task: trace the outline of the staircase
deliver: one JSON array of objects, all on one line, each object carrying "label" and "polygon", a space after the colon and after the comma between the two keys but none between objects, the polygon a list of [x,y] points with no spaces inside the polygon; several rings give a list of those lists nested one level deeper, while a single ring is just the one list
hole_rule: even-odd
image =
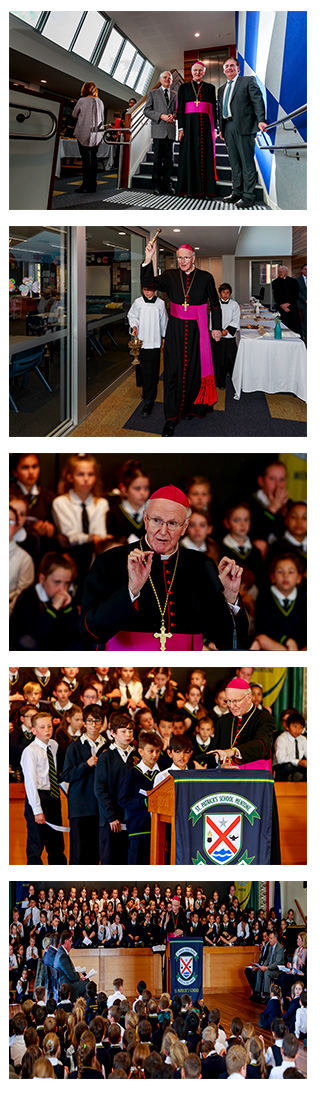
[{"label": "staircase", "polygon": [[[225,196],[231,193],[232,189],[232,177],[230,164],[226,144],[218,137],[216,141],[216,161],[218,178],[217,185],[217,201],[223,202]],[[152,185],[153,149],[151,146],[132,178],[131,186],[133,190],[146,191],[152,191]],[[174,186],[177,184],[179,149],[179,142],[174,142],[173,147],[173,173],[171,178]],[[263,188],[258,184],[256,190],[256,204],[257,206],[266,208],[263,197]]]}]

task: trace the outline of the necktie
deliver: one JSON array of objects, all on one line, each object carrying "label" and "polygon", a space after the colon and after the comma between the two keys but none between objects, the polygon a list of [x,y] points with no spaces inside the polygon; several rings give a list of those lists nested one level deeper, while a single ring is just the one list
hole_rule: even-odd
[{"label": "necktie", "polygon": [[149,770],[145,772],[145,776],[152,780],[157,773],[157,771],[156,770],[150,771],[152,770]]},{"label": "necktie", "polygon": [[295,739],[295,759],[299,760],[299,748],[298,741],[299,740]]},{"label": "necktie", "polygon": [[135,512],[133,516],[133,520],[137,523],[139,522],[139,512]]},{"label": "necktie", "polygon": [[224,102],[223,107],[223,117],[228,117],[228,107],[232,86],[232,82],[231,80],[228,84],[225,94]]},{"label": "necktie", "polygon": [[283,601],[282,606],[283,604],[283,608],[285,611],[288,610],[288,609],[290,605],[290,600],[287,598],[286,597]]},{"label": "necktie", "polygon": [[131,699],[132,696],[131,695],[130,690],[128,686],[126,686],[126,697],[127,699]]},{"label": "necktie", "polygon": [[169,94],[167,89],[164,89],[164,91],[166,102],[167,108],[169,105]]},{"label": "necktie", "polygon": [[85,503],[82,503],[82,529],[83,533],[88,534],[89,534],[89,518],[87,510]]},{"label": "necktie", "polygon": [[60,794],[55,765],[53,755],[51,750],[48,745],[47,750],[47,754],[49,769],[50,790],[50,794],[52,797],[59,798]]}]

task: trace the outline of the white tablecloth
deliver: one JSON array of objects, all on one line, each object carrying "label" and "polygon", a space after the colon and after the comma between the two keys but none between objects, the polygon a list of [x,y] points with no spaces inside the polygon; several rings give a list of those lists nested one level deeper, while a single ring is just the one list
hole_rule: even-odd
[{"label": "white tablecloth", "polygon": [[[270,321],[266,316],[260,320],[261,324],[270,328],[270,332],[261,337],[256,329],[241,329],[238,349],[233,372],[232,379],[235,390],[235,400],[240,399],[241,391],[246,392],[260,391],[270,393],[293,393],[305,402],[307,398],[307,356],[305,344],[296,334],[291,332],[282,325],[282,340],[275,340],[273,334],[275,320]],[[248,323],[259,323],[252,318],[248,318]]]},{"label": "white tablecloth", "polygon": [[[59,142],[56,171],[56,178],[60,178],[61,172],[61,162],[62,158],[74,159],[72,158],[81,159],[81,156],[77,139],[61,138]],[[103,159],[105,170],[109,170],[113,166],[114,154],[114,150],[113,146],[102,141],[98,148],[98,160]]]}]

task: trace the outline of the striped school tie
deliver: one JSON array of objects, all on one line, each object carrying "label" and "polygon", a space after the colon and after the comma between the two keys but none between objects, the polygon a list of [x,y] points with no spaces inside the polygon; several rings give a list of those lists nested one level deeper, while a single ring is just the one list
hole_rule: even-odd
[{"label": "striped school tie", "polygon": [[49,769],[50,790],[50,794],[52,797],[59,798],[60,794],[55,765],[53,755],[51,749],[47,746],[47,754]]}]

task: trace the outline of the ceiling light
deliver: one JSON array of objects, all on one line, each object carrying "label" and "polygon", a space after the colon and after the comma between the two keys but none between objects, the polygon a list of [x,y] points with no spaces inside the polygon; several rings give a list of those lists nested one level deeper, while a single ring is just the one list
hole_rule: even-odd
[{"label": "ceiling light", "polygon": [[180,233],[181,230],[177,228],[172,230],[174,231],[172,232],[176,233]]},{"label": "ceiling light", "polygon": [[119,231],[118,235],[121,235],[126,236],[126,232],[124,231]]},{"label": "ceiling light", "polygon": [[47,80],[43,79],[42,79],[39,81],[43,84],[47,84]]},{"label": "ceiling light", "polygon": [[200,33],[198,32],[196,32],[194,36],[196,37],[200,37]]},{"label": "ceiling light", "polygon": [[200,247],[199,246],[195,246],[195,251],[198,250],[200,250]]}]

